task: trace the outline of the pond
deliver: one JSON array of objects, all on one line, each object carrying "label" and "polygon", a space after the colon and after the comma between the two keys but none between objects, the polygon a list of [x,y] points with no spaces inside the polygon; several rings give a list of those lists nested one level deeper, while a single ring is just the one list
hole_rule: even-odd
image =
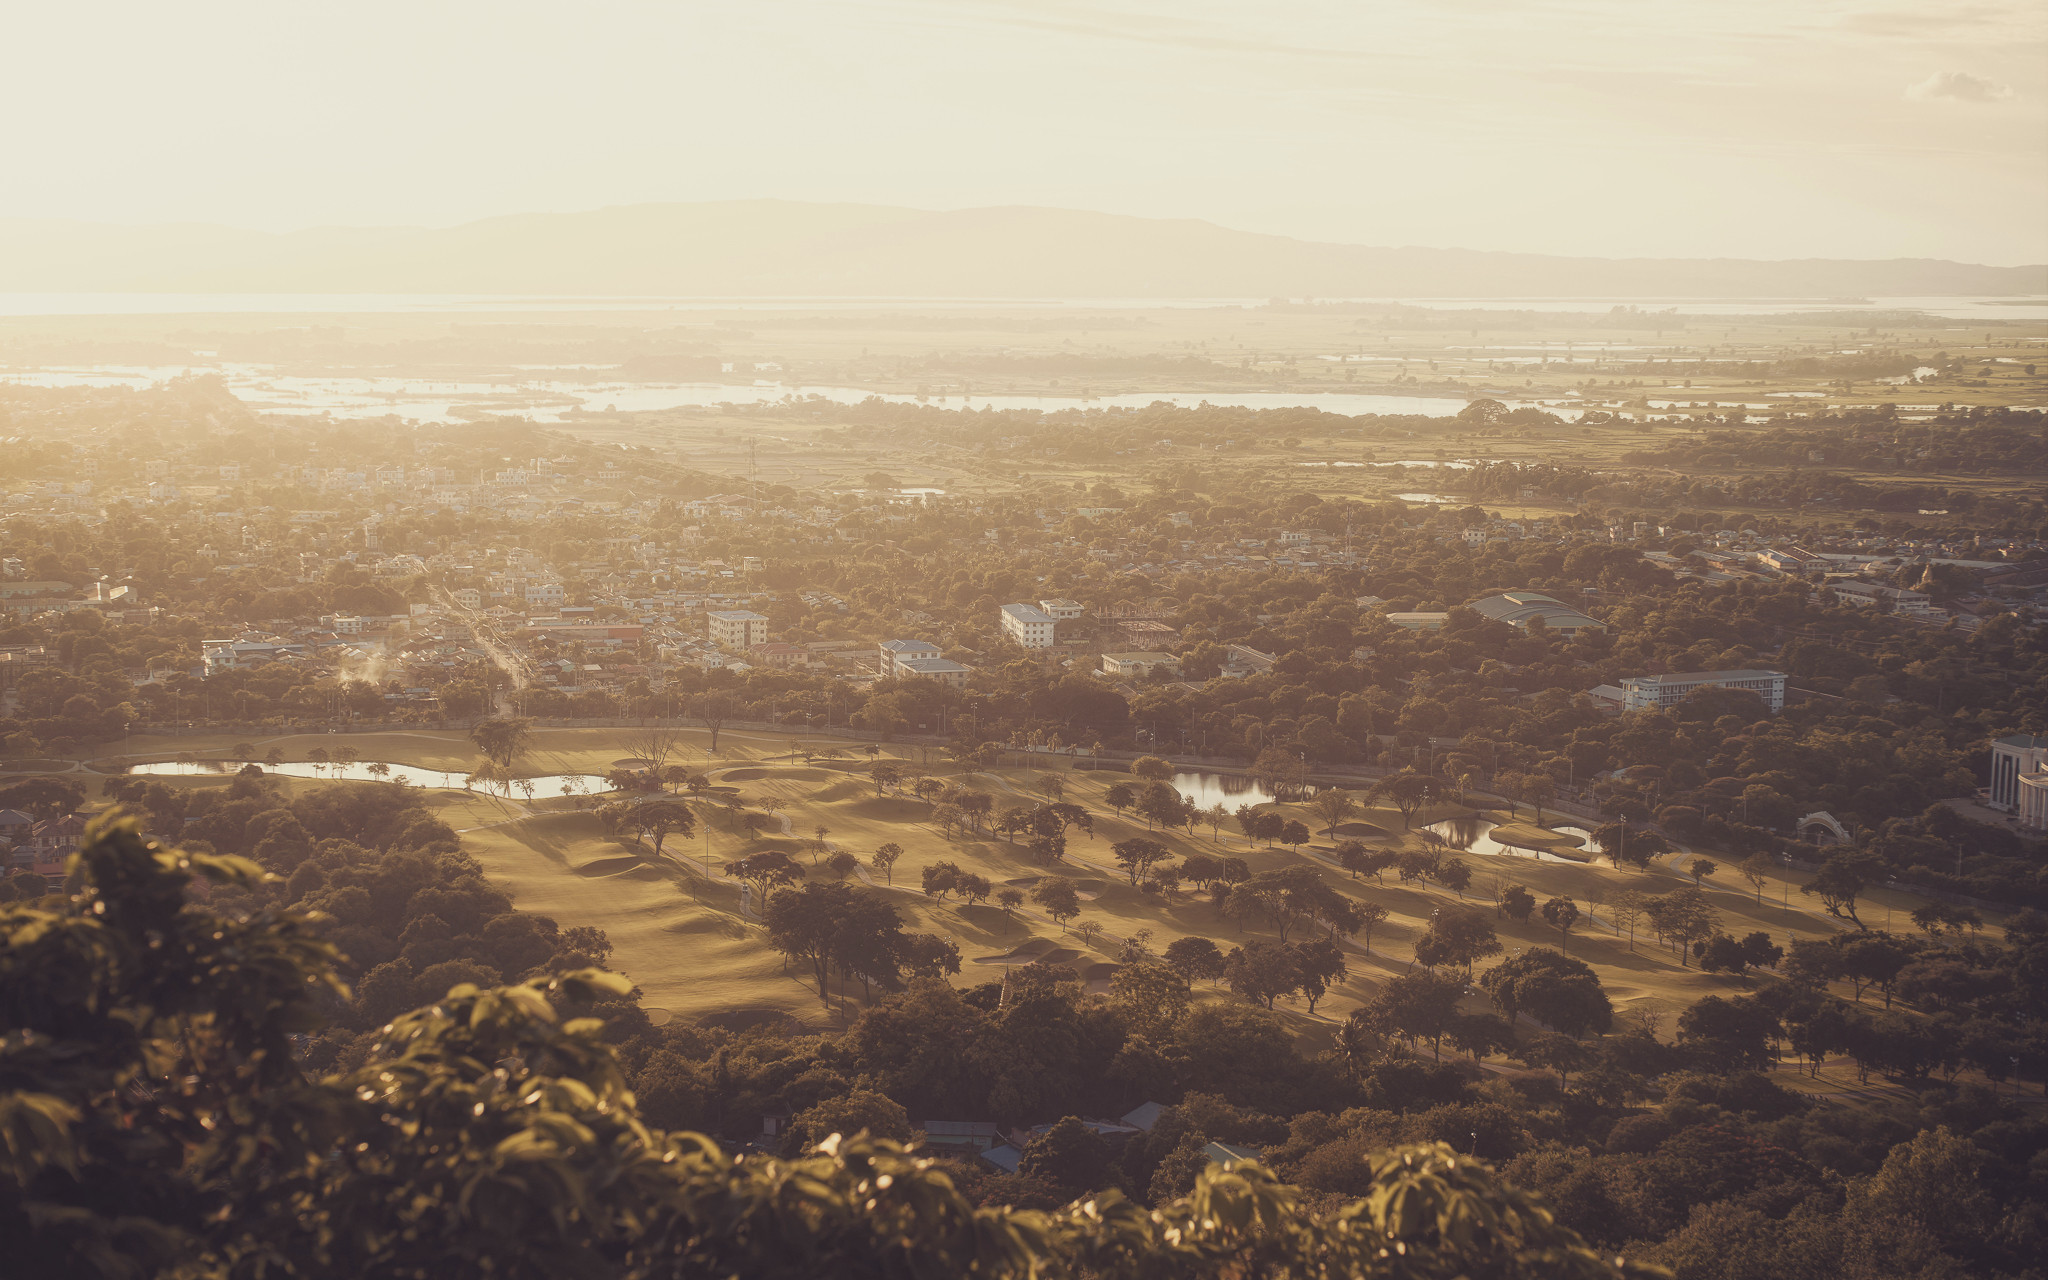
[{"label": "pond", "polygon": [[[1455,818],[1432,824],[1424,829],[1441,836],[1453,849],[1489,856],[1531,858],[1541,861],[1584,864],[1592,855],[1590,850],[1585,858],[1563,857],[1542,851],[1500,843],[1490,835],[1499,824],[1489,820],[1477,818]],[[1549,829],[1590,841],[1590,832],[1577,826],[1559,825]]]},{"label": "pond", "polygon": [[1438,504],[1445,504],[1456,503],[1458,499],[1450,495],[1428,493],[1419,491],[1397,493],[1392,495],[1395,499],[1408,502]]},{"label": "pond", "polygon": [[1171,784],[1175,790],[1204,810],[1220,802],[1233,812],[1239,805],[1256,805],[1274,801],[1274,794],[1249,775],[1205,772],[1179,772],[1174,775]]},{"label": "pond", "polygon": [[[297,762],[258,766],[267,773],[290,777],[329,780],[388,781],[422,788],[484,791],[485,787],[466,788],[467,771],[447,772],[400,764],[384,764],[385,776],[372,772],[373,762],[319,764],[311,762]],[[533,798],[576,794],[595,795],[611,790],[603,776],[584,774],[538,776],[515,781],[512,794],[525,796],[524,782],[533,783]],[[178,776],[231,775],[242,766],[238,763],[204,762],[159,762],[133,765],[129,772],[137,775]],[[489,788],[492,794],[505,794],[501,787]]]}]

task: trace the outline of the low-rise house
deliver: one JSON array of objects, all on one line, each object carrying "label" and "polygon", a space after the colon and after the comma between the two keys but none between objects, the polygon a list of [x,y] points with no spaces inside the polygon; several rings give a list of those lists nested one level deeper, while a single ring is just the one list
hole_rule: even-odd
[{"label": "low-rise house", "polygon": [[1772,713],[1782,712],[1787,677],[1784,673],[1751,669],[1684,673],[1631,677],[1623,680],[1624,710],[1631,711],[1673,706],[1700,688],[1730,688],[1755,693]]},{"label": "low-rise house", "polygon": [[973,669],[959,663],[942,657],[897,658],[894,670],[899,677],[908,678],[930,679],[956,687],[964,686]]},{"label": "low-rise house", "polygon": [[1163,669],[1176,678],[1182,673],[1181,660],[1172,654],[1154,651],[1103,653],[1101,660],[1104,675],[1134,678],[1149,677],[1154,671]]}]

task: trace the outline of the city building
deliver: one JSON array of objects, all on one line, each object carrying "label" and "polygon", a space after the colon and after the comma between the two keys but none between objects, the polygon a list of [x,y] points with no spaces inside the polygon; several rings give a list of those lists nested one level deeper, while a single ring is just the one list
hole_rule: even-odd
[{"label": "city building", "polygon": [[2048,766],[2017,776],[2016,781],[2018,800],[2018,819],[2021,826],[2036,832],[2048,832]]},{"label": "city building", "polygon": [[1061,598],[1038,601],[1038,609],[1057,622],[1074,620],[1083,616],[1084,608],[1080,603],[1071,599]]},{"label": "city building", "polygon": [[1796,546],[1785,548],[1767,548],[1756,553],[1756,559],[1761,563],[1785,573],[1802,574],[1822,572],[1831,566],[1831,562],[1816,554]]},{"label": "city building", "polygon": [[1469,607],[1491,619],[1505,622],[1526,630],[1534,620],[1541,619],[1547,631],[1569,638],[1584,632],[1603,632],[1605,624],[1545,594],[1531,591],[1511,591],[1474,600]]},{"label": "city building", "polygon": [[1733,670],[1644,676],[1625,678],[1621,683],[1624,710],[1631,711],[1673,706],[1699,688],[1730,688],[1756,693],[1771,713],[1783,710],[1786,677],[1783,673],[1759,670]]},{"label": "city building", "polygon": [[1175,655],[1159,652],[1103,653],[1101,660],[1104,675],[1128,677],[1147,677],[1155,670],[1163,668],[1176,677],[1181,674],[1181,662]]},{"label": "city building", "polygon": [[1443,629],[1448,617],[1447,612],[1435,611],[1395,612],[1386,615],[1388,621],[1394,626],[1408,630],[1423,631],[1437,631]]},{"label": "city building", "polygon": [[1846,604],[1875,607],[1882,603],[1896,613],[1904,615],[1915,615],[1937,612],[1927,594],[1851,579],[1842,579],[1829,583],[1829,589],[1837,600]]},{"label": "city building", "polygon": [[894,673],[903,678],[931,679],[955,687],[964,686],[972,669],[964,665],[942,657],[926,656],[896,659]]},{"label": "city building", "polygon": [[1990,775],[1989,800],[1991,807],[2010,812],[2017,812],[2021,806],[2021,778],[2048,769],[2048,737],[2018,734],[1994,740],[1991,745],[1992,757]]},{"label": "city building", "polygon": [[747,610],[722,610],[708,612],[708,635],[710,640],[721,647],[737,651],[768,642],[769,619],[763,615]]},{"label": "city building", "polygon": [[1055,619],[1030,604],[1012,603],[1000,606],[1000,622],[1004,633],[1021,646],[1027,648],[1050,648],[1055,642]]},{"label": "city building", "polygon": [[942,657],[941,651],[937,646],[922,641],[897,639],[884,641],[878,645],[877,673],[885,678],[899,674],[897,668],[899,660]]}]

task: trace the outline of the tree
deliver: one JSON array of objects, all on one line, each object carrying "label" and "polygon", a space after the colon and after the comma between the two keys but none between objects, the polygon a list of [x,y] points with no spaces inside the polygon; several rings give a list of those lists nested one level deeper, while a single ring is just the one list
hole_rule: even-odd
[{"label": "tree", "polygon": [[[768,897],[763,915],[770,945],[790,958],[810,964],[821,997],[825,996],[827,979],[836,939],[843,922],[854,915],[859,904],[858,892],[842,882],[815,882],[796,888],[782,888]],[[881,904],[892,920],[896,918],[893,909]]]},{"label": "tree", "polygon": [[1014,911],[1025,901],[1025,894],[1020,890],[1013,887],[1006,887],[996,892],[995,898],[1006,917],[1013,915]]},{"label": "tree", "polygon": [[1452,889],[1462,897],[1466,889],[1470,886],[1473,876],[1470,866],[1460,859],[1448,859],[1439,864],[1435,873],[1436,880],[1445,886]]},{"label": "tree", "polygon": [[721,692],[709,692],[695,699],[694,712],[709,732],[709,751],[713,756],[718,753],[719,736],[722,729],[736,714],[737,706],[730,696]]},{"label": "tree", "polygon": [[949,861],[941,861],[925,866],[921,872],[922,890],[925,894],[943,901],[946,895],[958,888],[962,872],[957,865]]},{"label": "tree", "polygon": [[1535,825],[1542,826],[1543,807],[1554,799],[1557,791],[1556,783],[1546,775],[1539,773],[1517,775],[1516,797],[1531,804],[1535,813]]},{"label": "tree", "polygon": [[1171,851],[1165,846],[1149,839],[1135,837],[1112,844],[1111,850],[1118,864],[1126,870],[1131,883],[1135,885],[1154,865],[1171,856]]},{"label": "tree", "polygon": [[1123,1016],[1126,1024],[1133,1032],[1144,1036],[1156,1043],[1162,1041],[1190,1004],[1191,996],[1188,977],[1169,964],[1147,961],[1124,963],[1110,981],[1109,1001]]},{"label": "tree", "polygon": [[1438,796],[1442,788],[1441,781],[1436,777],[1405,770],[1380,781],[1369,794],[1375,798],[1385,798],[1391,800],[1403,817],[1404,828],[1412,825],[1413,815],[1424,805]]},{"label": "tree", "polygon": [[1353,840],[1347,840],[1338,845],[1335,852],[1338,863],[1356,880],[1367,867],[1368,849],[1363,843]]},{"label": "tree", "polygon": [[1772,868],[1769,857],[1761,852],[1750,856],[1739,865],[1738,869],[1744,880],[1751,884],[1755,895],[1756,905],[1761,906],[1761,892]]},{"label": "tree", "polygon": [[1104,801],[1120,816],[1124,811],[1133,807],[1137,797],[1132,787],[1127,783],[1118,782],[1108,787],[1104,794]]},{"label": "tree", "polygon": [[1568,1087],[1569,1072],[1585,1067],[1591,1060],[1591,1055],[1578,1040],[1558,1032],[1548,1032],[1534,1036],[1513,1053],[1515,1060],[1529,1066],[1557,1072],[1560,1088]]},{"label": "tree", "polygon": [[1027,1143],[1019,1160],[1018,1171],[1022,1176],[1040,1178],[1065,1191],[1078,1195],[1097,1184],[1101,1171],[1111,1163],[1111,1153],[1105,1141],[1079,1119],[1069,1115]]},{"label": "tree", "polygon": [[1720,916],[1706,902],[1700,890],[1689,885],[1649,899],[1646,914],[1653,928],[1663,938],[1677,943],[1683,968],[1687,965],[1687,955],[1692,944],[1712,937],[1720,928]]},{"label": "tree", "polygon": [[903,854],[903,847],[893,842],[882,844],[871,856],[870,861],[872,866],[884,871],[886,883],[893,884],[893,866]]},{"label": "tree", "polygon": [[1324,821],[1324,830],[1334,838],[1336,834],[1336,828],[1356,811],[1356,801],[1349,791],[1336,787],[1324,787],[1315,795],[1310,806]]},{"label": "tree", "polygon": [[907,1143],[911,1133],[908,1114],[903,1107],[883,1094],[868,1088],[856,1087],[846,1093],[823,1099],[797,1114],[792,1120],[791,1129],[805,1143],[823,1142],[833,1134],[848,1138],[862,1134]]},{"label": "tree", "polygon": [[1624,820],[1601,825],[1592,832],[1593,840],[1618,868],[1628,865],[1640,870],[1646,869],[1653,859],[1673,851],[1670,841],[1661,833],[1654,830],[1633,828]]},{"label": "tree", "polygon": [[1132,776],[1144,780],[1170,782],[1177,772],[1176,768],[1169,762],[1160,757],[1147,755],[1139,757],[1132,762],[1129,770]]},{"label": "tree", "polygon": [[1388,908],[1380,904],[1368,901],[1357,904],[1357,917],[1364,936],[1364,948],[1369,956],[1371,952],[1371,939],[1374,928],[1389,917],[1390,913]]},{"label": "tree", "polygon": [[684,749],[685,741],[683,733],[676,727],[657,720],[622,732],[620,742],[630,757],[642,762],[639,767],[658,778],[666,771],[671,760],[677,758]]},{"label": "tree", "polygon": [[1677,1045],[1706,1070],[1719,1073],[1768,1069],[1771,1059],[1769,1041],[1781,1031],[1777,1020],[1754,999],[1727,1000],[1710,994],[1680,1013]]},{"label": "tree", "polygon": [[1285,822],[1279,834],[1280,841],[1292,847],[1297,851],[1311,839],[1311,834],[1306,825],[1299,821],[1290,819]]},{"label": "tree", "polygon": [[597,812],[600,823],[609,832],[635,843],[644,838],[651,842],[656,858],[663,856],[665,839],[673,835],[694,838],[696,823],[695,815],[684,802],[668,800],[652,800],[639,802],[619,801],[601,806]]},{"label": "tree", "polygon": [[1567,897],[1555,897],[1545,902],[1542,907],[1544,920],[1561,933],[1561,946],[1568,946],[1569,933],[1576,923],[1580,913],[1575,901]]},{"label": "tree", "polygon": [[1222,954],[1212,940],[1199,936],[1186,936],[1177,939],[1166,947],[1162,957],[1165,964],[1190,983],[1199,980],[1216,980],[1224,974],[1224,963]]},{"label": "tree", "polygon": [[470,731],[470,738],[483,755],[501,768],[509,770],[514,762],[529,747],[532,737],[532,722],[528,719],[512,717],[499,717],[478,722]]},{"label": "tree", "polygon": [[1501,1017],[1490,1013],[1474,1014],[1459,1013],[1452,1020],[1446,1036],[1455,1050],[1469,1054],[1475,1062],[1500,1050],[1513,1048],[1516,1044],[1512,1029]]},{"label": "tree", "polygon": [[1040,879],[1031,892],[1031,897],[1058,923],[1062,924],[1078,915],[1081,909],[1078,891],[1073,881],[1061,876],[1048,876]]},{"label": "tree", "polygon": [[1469,976],[1476,960],[1503,951],[1492,924],[1477,908],[1445,907],[1433,911],[1427,930],[1417,939],[1415,950],[1417,962],[1431,969],[1446,964],[1463,967]]},{"label": "tree", "polygon": [[1334,984],[1348,976],[1348,968],[1342,952],[1333,939],[1321,938],[1291,945],[1295,951],[1297,971],[1300,979],[1299,989],[1307,1001],[1308,1013],[1313,1016],[1318,1002]]},{"label": "tree", "polygon": [[1405,974],[1391,979],[1364,1009],[1369,1017],[1398,1032],[1410,1041],[1429,1040],[1435,1059],[1441,1061],[1441,1042],[1453,1024],[1464,988],[1463,979],[1426,972]]},{"label": "tree", "polygon": [[1232,992],[1271,1010],[1277,997],[1293,994],[1302,987],[1303,979],[1297,951],[1287,943],[1256,940],[1234,949],[1224,958],[1224,978]]},{"label": "tree", "polygon": [[902,775],[900,766],[889,762],[876,762],[869,767],[878,797],[886,793],[887,789],[898,782]]},{"label": "tree", "polygon": [[1866,928],[1856,913],[1857,899],[1871,879],[1878,873],[1875,857],[1867,851],[1842,848],[1831,852],[1814,878],[1799,889],[1803,895],[1819,896],[1828,915],[1849,920],[1860,929]]},{"label": "tree", "polygon": [[1700,886],[1703,879],[1714,875],[1719,869],[1719,865],[1706,857],[1695,857],[1689,861],[1686,868],[1687,872],[1692,878],[1696,888]]},{"label": "tree", "polygon": [[1526,887],[1517,884],[1510,886],[1503,891],[1499,905],[1498,911],[1519,922],[1526,922],[1537,907],[1535,898]]},{"label": "tree", "polygon": [[826,868],[837,877],[844,878],[855,873],[860,864],[858,858],[844,849],[836,850],[825,861]]},{"label": "tree", "polygon": [[1510,1024],[1525,1012],[1554,1029],[1576,1037],[1607,1030],[1612,1024],[1612,1007],[1594,971],[1582,961],[1555,950],[1533,946],[1498,963],[1479,977],[1479,984]]},{"label": "tree", "polygon": [[1632,953],[1636,928],[1644,915],[1649,901],[1648,895],[1636,890],[1622,890],[1608,905],[1608,913],[1618,932],[1627,929],[1630,949]]},{"label": "tree", "polygon": [[763,902],[773,888],[791,884],[805,876],[805,870],[786,854],[779,850],[769,849],[724,865],[724,874],[739,880],[750,887],[757,903]]},{"label": "tree", "polygon": [[85,802],[85,787],[68,779],[43,776],[20,780],[0,787],[0,809],[14,809],[28,814],[39,822],[53,820],[73,813]]}]

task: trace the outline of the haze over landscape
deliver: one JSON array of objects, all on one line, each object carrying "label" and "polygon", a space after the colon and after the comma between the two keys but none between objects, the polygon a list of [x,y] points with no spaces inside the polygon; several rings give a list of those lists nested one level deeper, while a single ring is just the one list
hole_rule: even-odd
[{"label": "haze over landscape", "polygon": [[185,225],[134,228],[75,222],[0,220],[0,290],[227,293],[419,293],[709,297],[1140,298],[1388,297],[1853,298],[1862,296],[2027,295],[2048,292],[2048,266],[1992,267],[1929,259],[1776,261],[1569,258],[1456,249],[1374,248],[1251,234],[1206,223],[1022,207],[935,212],[880,206],[738,201],[632,206],[579,213],[513,215],[446,228],[353,228],[270,233]]},{"label": "haze over landscape", "polygon": [[1067,1280],[2048,1280],[2048,6],[1997,0],[1910,9],[1887,0],[1275,0],[822,0],[153,5],[115,0],[0,15],[0,110],[11,123],[0,200],[0,1276],[30,1280],[802,1280],[855,1275]]}]

